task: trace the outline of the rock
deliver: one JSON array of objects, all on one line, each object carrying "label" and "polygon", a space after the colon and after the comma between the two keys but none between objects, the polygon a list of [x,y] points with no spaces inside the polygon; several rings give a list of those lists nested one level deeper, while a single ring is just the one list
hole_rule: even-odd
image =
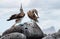
[{"label": "rock", "polygon": [[1,34],[0,37],[1,39]]},{"label": "rock", "polygon": [[53,35],[56,39],[60,39],[60,30],[57,32],[52,34],[52,37]]},{"label": "rock", "polygon": [[18,26],[14,26],[16,27],[12,27],[4,32],[3,32],[2,36],[6,35],[7,34],[14,33],[12,32],[17,32],[22,33],[23,32],[22,27]]},{"label": "rock", "polygon": [[31,23],[26,22],[28,23],[24,23],[24,26],[22,26],[24,29],[24,33],[28,38],[29,39],[29,38],[34,39],[38,39],[39,37],[39,39],[43,37],[44,37],[44,35],[42,31],[39,26],[35,23],[31,22]]},{"label": "rock", "polygon": [[24,34],[15,32],[16,33],[13,33],[7,34],[1,37],[0,39],[26,39],[26,36]]},{"label": "rock", "polygon": [[46,35],[48,34],[44,34],[44,37],[48,36]]},{"label": "rock", "polygon": [[2,35],[3,36],[7,34],[9,34],[15,32],[24,33],[22,34],[26,35],[27,39],[40,39],[44,37],[44,34],[40,28],[36,23],[30,22],[25,22],[27,23],[17,25],[17,26],[11,28],[5,31]]},{"label": "rock", "polygon": [[52,35],[48,35],[45,37],[41,39],[55,39]]}]

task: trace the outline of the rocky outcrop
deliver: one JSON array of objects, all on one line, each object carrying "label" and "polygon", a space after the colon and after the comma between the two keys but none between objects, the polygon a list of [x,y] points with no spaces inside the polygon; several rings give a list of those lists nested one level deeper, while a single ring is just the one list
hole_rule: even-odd
[{"label": "rocky outcrop", "polygon": [[24,34],[27,38],[28,39],[42,39],[44,36],[44,34],[37,24],[32,22],[25,22],[27,23],[17,25],[17,26],[12,27],[4,32],[3,32],[2,36],[9,35],[7,34],[11,35],[9,34],[17,32]]},{"label": "rocky outcrop", "polygon": [[47,37],[41,38],[44,39],[60,39],[60,29],[58,32],[45,36]]},{"label": "rocky outcrop", "polygon": [[25,24],[24,27],[24,33],[28,38],[29,39],[29,38],[33,39],[42,38],[44,35],[42,31],[36,23],[23,23]]},{"label": "rocky outcrop", "polygon": [[52,34],[56,39],[60,39],[60,29],[59,31],[53,34]]},{"label": "rocky outcrop", "polygon": [[3,32],[2,36],[4,36],[4,35],[16,32],[22,33],[23,32],[22,27],[18,26],[14,26],[16,27],[10,27],[12,28],[8,29],[4,32]]},{"label": "rocky outcrop", "polygon": [[41,39],[55,39],[52,35],[48,35],[45,37]]},{"label": "rocky outcrop", "polygon": [[0,37],[1,39],[1,34]]},{"label": "rocky outcrop", "polygon": [[26,36],[24,34],[15,32],[16,33],[13,33],[7,34],[1,37],[0,39],[26,39]]}]

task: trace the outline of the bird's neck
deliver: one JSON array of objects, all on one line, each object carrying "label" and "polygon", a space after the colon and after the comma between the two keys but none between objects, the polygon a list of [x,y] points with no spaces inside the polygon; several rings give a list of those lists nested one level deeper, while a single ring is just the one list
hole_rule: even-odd
[{"label": "bird's neck", "polygon": [[21,14],[23,11],[20,11]]},{"label": "bird's neck", "polygon": [[22,11],[18,14],[24,14],[24,12]]}]

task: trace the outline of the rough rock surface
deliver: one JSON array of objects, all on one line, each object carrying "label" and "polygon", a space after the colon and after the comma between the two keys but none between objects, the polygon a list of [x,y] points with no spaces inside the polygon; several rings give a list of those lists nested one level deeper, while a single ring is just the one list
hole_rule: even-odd
[{"label": "rough rock surface", "polygon": [[60,39],[60,29],[59,31],[50,35],[48,35],[45,37],[41,39]]},{"label": "rough rock surface", "polygon": [[48,35],[45,37],[41,39],[55,39],[52,35]]},{"label": "rough rock surface", "polygon": [[26,39],[26,36],[24,34],[15,32],[16,33],[13,33],[7,34],[1,37],[0,39]]},{"label": "rough rock surface", "polygon": [[1,34],[0,37],[1,39]]},{"label": "rough rock surface", "polygon": [[44,35],[42,31],[36,23],[30,23],[26,22],[28,23],[24,23],[24,26],[22,26],[24,30],[24,34],[28,37],[28,39],[30,38],[35,39],[42,38]]},{"label": "rough rock surface", "polygon": [[56,39],[60,39],[60,29],[59,31],[53,34],[52,34]]},{"label": "rough rock surface", "polygon": [[7,34],[9,34],[15,32],[24,33],[22,34],[26,35],[27,39],[42,39],[40,38],[44,37],[44,35],[42,31],[36,23],[31,22],[29,23],[30,22],[26,22],[28,23],[20,24],[17,26],[11,28],[5,31],[2,35],[3,36]]},{"label": "rough rock surface", "polygon": [[4,35],[16,32],[22,33],[23,32],[22,27],[18,26],[14,26],[16,27],[12,27],[4,32],[3,32],[2,36],[4,36]]}]

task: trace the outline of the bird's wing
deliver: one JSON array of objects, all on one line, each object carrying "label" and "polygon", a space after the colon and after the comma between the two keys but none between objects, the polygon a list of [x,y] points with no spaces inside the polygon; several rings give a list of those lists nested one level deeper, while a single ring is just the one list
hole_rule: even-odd
[{"label": "bird's wing", "polygon": [[17,16],[17,14],[12,15],[9,19],[6,20],[9,21],[16,18]]},{"label": "bird's wing", "polygon": [[24,11],[23,13],[19,13],[17,17],[20,18],[24,17],[25,16]]},{"label": "bird's wing", "polygon": [[38,17],[38,11],[36,9],[32,9],[32,12],[36,14]]}]

